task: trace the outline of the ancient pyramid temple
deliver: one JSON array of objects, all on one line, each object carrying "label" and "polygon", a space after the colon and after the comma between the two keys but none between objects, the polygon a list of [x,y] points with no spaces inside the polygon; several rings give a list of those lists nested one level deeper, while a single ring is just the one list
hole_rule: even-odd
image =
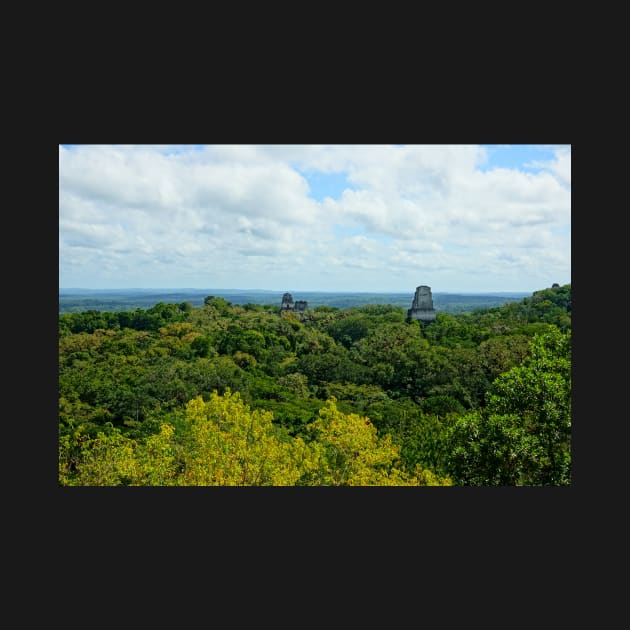
[{"label": "ancient pyramid temple", "polygon": [[294,301],[291,293],[288,293],[288,292],[283,294],[281,305],[281,310],[293,310],[294,306]]},{"label": "ancient pyramid temple", "polygon": [[289,311],[302,312],[306,311],[308,307],[307,301],[300,300],[294,301],[291,293],[288,292],[283,294],[281,305],[281,313],[285,311]]},{"label": "ancient pyramid temple", "polygon": [[408,319],[414,319],[422,321],[424,323],[428,323],[436,320],[436,312],[433,306],[431,288],[425,285],[417,286],[411,308],[407,312]]}]

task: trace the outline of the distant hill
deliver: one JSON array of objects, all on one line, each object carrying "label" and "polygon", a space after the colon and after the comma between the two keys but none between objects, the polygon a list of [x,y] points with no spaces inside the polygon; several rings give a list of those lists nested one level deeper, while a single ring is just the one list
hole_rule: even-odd
[{"label": "distant hill", "polygon": [[[115,312],[150,308],[159,302],[168,303],[190,302],[191,306],[202,306],[205,297],[210,295],[221,297],[235,305],[252,304],[271,304],[280,306],[283,291],[226,289],[94,289],[67,288],[59,290],[59,314],[92,310]],[[306,300],[310,309],[322,306],[345,308],[370,304],[389,304],[407,309],[411,306],[414,294],[413,289],[406,293],[336,292],[320,292],[289,290],[295,300]],[[461,294],[433,292],[433,300],[436,311],[455,313],[482,308],[490,308],[521,300],[533,294],[525,292],[512,292],[477,294]]]}]

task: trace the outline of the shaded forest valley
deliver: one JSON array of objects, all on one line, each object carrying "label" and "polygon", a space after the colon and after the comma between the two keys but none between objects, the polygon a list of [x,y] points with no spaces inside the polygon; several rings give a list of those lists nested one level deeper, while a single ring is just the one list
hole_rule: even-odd
[{"label": "shaded forest valley", "polygon": [[406,318],[408,305],[370,304],[341,308],[319,304],[303,313],[280,312],[280,304],[234,304],[222,297],[208,295],[198,307],[185,300],[132,310],[67,312],[59,314],[59,483],[64,486],[165,485],[438,486],[523,486],[570,485],[571,479],[571,284],[541,290],[499,306],[452,313],[438,312],[436,321],[428,324]]}]

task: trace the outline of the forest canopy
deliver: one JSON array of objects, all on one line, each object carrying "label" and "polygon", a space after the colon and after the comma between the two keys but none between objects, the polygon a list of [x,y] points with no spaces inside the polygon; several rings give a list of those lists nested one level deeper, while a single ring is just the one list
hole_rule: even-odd
[{"label": "forest canopy", "polygon": [[234,304],[220,297],[207,296],[199,307],[183,302],[121,312],[89,311],[59,314],[59,483],[64,486],[165,485],[371,486],[400,485],[432,486],[567,485],[571,484],[571,284],[536,291],[529,297],[500,306],[457,313],[438,312],[435,323],[408,320],[405,308],[381,303],[348,308],[318,306],[302,313],[280,312],[280,305]]}]

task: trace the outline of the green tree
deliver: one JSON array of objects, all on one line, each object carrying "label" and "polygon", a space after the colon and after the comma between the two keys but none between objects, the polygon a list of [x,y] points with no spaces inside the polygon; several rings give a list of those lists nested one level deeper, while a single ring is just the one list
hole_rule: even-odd
[{"label": "green tree", "polygon": [[272,485],[276,486],[293,485],[304,474],[316,466],[311,450],[300,437],[283,439],[273,425],[271,413],[259,410],[252,411],[243,402],[238,392],[232,393],[228,390],[223,396],[213,393],[206,403],[199,397],[189,402],[186,408],[186,430],[183,441],[182,473],[178,480],[180,485]]},{"label": "green tree", "polygon": [[119,429],[110,426],[108,432],[100,431],[93,437],[78,431],[73,437],[67,435],[60,438],[59,480],[62,485],[103,486],[128,485],[138,481],[141,475],[134,455],[135,441],[124,436]]},{"label": "green tree", "polygon": [[475,485],[570,485],[571,453],[571,332],[563,334],[557,329],[549,333],[535,336],[531,345],[530,356],[519,366],[513,368],[495,380],[488,395],[486,408],[463,416],[453,427],[450,435],[451,457],[451,468],[454,478],[461,483]]},{"label": "green tree", "polygon": [[218,313],[222,315],[226,315],[230,313],[232,307],[231,303],[223,298],[219,297],[211,296],[206,296],[204,299],[204,306],[209,307],[213,309]]},{"label": "green tree", "polygon": [[361,485],[365,486],[380,485],[450,485],[450,480],[436,476],[430,471],[418,466],[411,475],[396,467],[395,463],[399,460],[399,447],[395,445],[389,435],[379,438],[376,429],[367,417],[363,417],[356,414],[344,414],[338,410],[335,399],[331,398],[319,412],[319,418],[308,426],[315,436],[314,445],[318,452],[320,464],[313,470],[309,485]]}]

